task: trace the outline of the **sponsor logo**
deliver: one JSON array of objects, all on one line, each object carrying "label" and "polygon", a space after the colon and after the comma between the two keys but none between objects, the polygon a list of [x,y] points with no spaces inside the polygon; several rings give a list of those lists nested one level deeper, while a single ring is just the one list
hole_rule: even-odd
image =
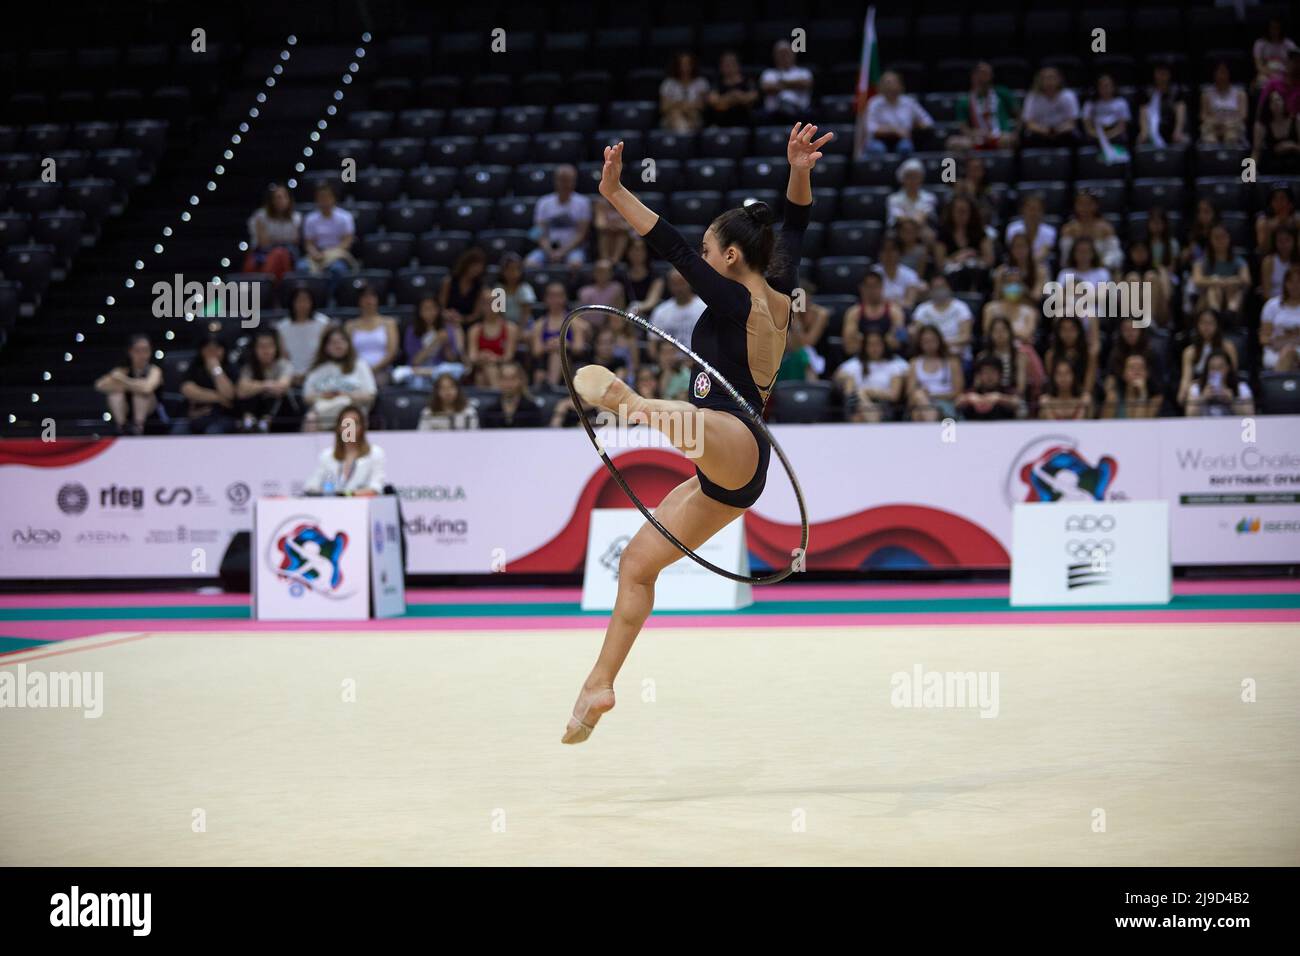
[{"label": "sponsor logo", "polygon": [[228,485],[225,492],[228,502],[236,509],[241,509],[247,506],[252,496],[251,488],[246,482],[238,481]]},{"label": "sponsor logo", "polygon": [[113,485],[99,490],[100,507],[108,509],[126,509],[139,510],[143,508],[145,498],[143,487],[130,487]]},{"label": "sponsor logo", "polygon": [[1237,534],[1295,534],[1300,533],[1300,520],[1262,520],[1257,517],[1252,518],[1243,518],[1236,526]]},{"label": "sponsor logo", "polygon": [[1068,444],[1058,444],[1052,439],[1033,443],[1017,459],[1018,469],[1013,465],[1018,477],[1019,487],[1016,497],[1025,502],[1083,501],[1102,501],[1115,498],[1112,488],[1118,469],[1117,461],[1109,455],[1103,455],[1094,463],[1088,461],[1067,438]]},{"label": "sponsor logo", "polygon": [[130,536],[122,532],[108,531],[84,531],[77,534],[75,541],[78,545],[125,545],[131,542]]},{"label": "sponsor logo", "polygon": [[[1067,589],[1072,590],[1082,587],[1096,586],[1108,584],[1111,576],[1110,559],[1115,550],[1114,540],[1107,538],[1081,538],[1068,540],[1064,548],[1071,562],[1067,565]],[[1114,519],[1111,518],[1111,530],[1114,526]]]},{"label": "sponsor logo", "polygon": [[419,501],[437,501],[441,502],[462,501],[466,499],[466,492],[462,486],[434,485],[430,486],[397,486],[397,494],[401,500],[410,502]]},{"label": "sponsor logo", "polygon": [[411,519],[407,519],[404,523],[406,534],[414,536],[433,536],[440,542],[464,541],[468,534],[468,522],[463,519],[448,519],[437,516],[430,518],[421,515]]},{"label": "sponsor logo", "polygon": [[85,512],[89,503],[89,496],[86,488],[77,482],[61,485],[57,494],[57,504],[61,512],[67,515],[79,515]]},{"label": "sponsor logo", "polygon": [[166,506],[177,504],[184,506],[190,504],[193,500],[194,496],[190,489],[182,487],[174,488],[158,488],[155,492],[155,500],[159,505]]},{"label": "sponsor logo", "polygon": [[61,533],[56,529],[34,528],[29,526],[25,529],[16,529],[12,534],[12,542],[21,548],[46,548],[56,546],[61,540]]},{"label": "sponsor logo", "polygon": [[1259,518],[1244,518],[1237,524],[1236,529],[1237,533],[1242,534],[1255,534],[1260,532],[1262,524]]},{"label": "sponsor logo", "polygon": [[1094,532],[1108,533],[1114,530],[1116,526],[1116,521],[1114,515],[1073,515],[1066,518],[1065,531],[1089,533]]},{"label": "sponsor logo", "polygon": [[159,545],[194,544],[208,544],[218,542],[220,532],[214,529],[195,529],[182,525],[169,529],[155,529],[148,531],[143,543]]},{"label": "sponsor logo", "polygon": [[706,372],[701,371],[695,378],[693,388],[693,392],[696,398],[704,399],[711,392],[711,380],[709,376]]},{"label": "sponsor logo", "polygon": [[287,584],[291,596],[300,597],[309,591],[333,599],[340,599],[350,596],[353,592],[343,590],[344,580],[341,564],[342,558],[349,544],[348,535],[341,530],[332,536],[323,530],[319,519],[314,516],[297,515],[283,521],[271,536],[267,548],[268,567],[273,568],[278,578]]}]

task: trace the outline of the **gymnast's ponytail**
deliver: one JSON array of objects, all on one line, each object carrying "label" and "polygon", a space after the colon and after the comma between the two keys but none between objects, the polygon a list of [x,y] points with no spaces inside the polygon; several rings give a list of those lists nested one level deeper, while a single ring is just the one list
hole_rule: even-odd
[{"label": "gymnast's ponytail", "polygon": [[735,246],[741,253],[747,265],[764,275],[772,272],[778,264],[773,261],[777,255],[775,230],[773,226],[775,216],[770,206],[761,200],[749,199],[742,206],[724,212],[713,221],[712,226],[720,248]]}]

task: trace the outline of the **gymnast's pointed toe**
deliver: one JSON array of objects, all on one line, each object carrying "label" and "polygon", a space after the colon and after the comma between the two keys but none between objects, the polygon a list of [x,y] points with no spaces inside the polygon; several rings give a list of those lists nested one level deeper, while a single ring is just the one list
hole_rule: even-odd
[{"label": "gymnast's pointed toe", "polygon": [[574,377],[574,386],[580,397],[590,404],[602,407],[610,407],[606,399],[610,394],[611,387],[619,381],[612,371],[600,365],[590,364],[578,370]]}]

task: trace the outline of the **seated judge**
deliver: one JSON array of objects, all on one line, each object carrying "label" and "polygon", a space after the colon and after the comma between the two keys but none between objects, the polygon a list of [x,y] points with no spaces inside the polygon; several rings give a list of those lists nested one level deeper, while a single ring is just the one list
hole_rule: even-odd
[{"label": "seated judge", "polygon": [[364,412],[357,405],[351,405],[341,411],[335,426],[335,439],[333,445],[322,450],[314,472],[304,486],[307,494],[371,496],[383,493],[386,483],[385,454],[379,446],[370,444],[367,439]]}]

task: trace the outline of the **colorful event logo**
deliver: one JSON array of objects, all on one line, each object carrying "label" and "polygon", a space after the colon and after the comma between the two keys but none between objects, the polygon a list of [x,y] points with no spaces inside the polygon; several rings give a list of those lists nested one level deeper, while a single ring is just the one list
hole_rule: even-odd
[{"label": "colorful event logo", "polygon": [[1025,489],[1025,502],[1083,501],[1102,501],[1112,497],[1111,490],[1117,471],[1117,463],[1112,456],[1102,455],[1093,466],[1071,445],[1053,445],[1024,463],[1019,470],[1019,478]]},{"label": "colorful event logo", "polygon": [[289,582],[291,595],[299,596],[307,589],[330,598],[341,598],[349,596],[341,591],[343,577],[341,562],[349,541],[347,534],[341,531],[332,537],[323,531],[314,517],[296,516],[283,523],[271,539],[268,561],[279,577]]},{"label": "colorful event logo", "polygon": [[1261,528],[1261,522],[1259,518],[1243,518],[1236,526],[1237,533],[1242,534],[1256,534],[1260,532]]}]

